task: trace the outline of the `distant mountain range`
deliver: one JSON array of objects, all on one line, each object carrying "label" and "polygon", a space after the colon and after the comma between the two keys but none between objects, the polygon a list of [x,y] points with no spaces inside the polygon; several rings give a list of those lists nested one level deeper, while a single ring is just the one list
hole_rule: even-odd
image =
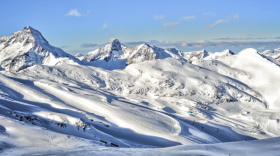
[{"label": "distant mountain range", "polygon": [[[259,150],[264,145],[269,155],[275,155],[279,149],[279,138],[272,138],[280,135],[280,64],[279,59],[280,49],[271,50],[261,53],[252,48],[247,48],[236,54],[228,49],[221,52],[212,53],[205,50],[189,52],[184,52],[175,48],[162,48],[147,44],[141,44],[133,48],[128,47],[122,44],[116,39],[110,43],[84,55],[79,53],[73,56],[56,47],[51,46],[40,32],[30,27],[25,27],[23,31],[14,32],[10,37],[0,37],[0,154],[5,155],[37,155],[42,153],[42,148],[48,156],[52,150],[54,154],[67,155],[92,155],[97,148],[103,155],[104,151],[114,151],[109,155],[117,155],[116,151],[126,155],[147,155],[140,152],[144,150],[151,155],[187,155],[185,151],[192,152],[188,155],[233,155],[247,155],[239,152],[246,148],[249,155]],[[238,153],[226,152],[222,149],[229,149]],[[73,149],[79,151],[73,154]],[[172,149],[172,153],[166,153]],[[89,154],[84,151],[93,152]]]},{"label": "distant mountain range", "polygon": [[[12,33],[11,36],[4,36],[0,37],[0,63],[1,67],[9,71],[19,71],[36,64],[49,65],[72,64],[80,64],[91,65],[104,68],[105,69],[124,69],[127,65],[158,59],[174,58],[184,62],[192,63],[194,61],[204,59],[209,60],[218,59],[216,58],[232,55],[236,55],[229,49],[219,53],[212,53],[205,50],[189,52],[184,52],[175,48],[162,48],[152,45],[144,43],[132,48],[126,46],[120,43],[118,39],[113,40],[112,42],[84,55],[79,53],[75,55],[75,57],[65,52],[61,49],[50,45],[48,42],[39,31],[27,25],[23,30]],[[264,55],[280,61],[280,49],[273,50],[268,50],[262,53]]]}]

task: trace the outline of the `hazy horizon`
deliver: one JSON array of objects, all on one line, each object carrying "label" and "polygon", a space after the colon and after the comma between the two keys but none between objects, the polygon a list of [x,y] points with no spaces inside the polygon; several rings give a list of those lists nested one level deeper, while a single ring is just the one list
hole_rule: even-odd
[{"label": "hazy horizon", "polygon": [[[280,15],[278,7],[279,1],[274,0],[265,2],[239,1],[230,2],[228,1],[194,1],[143,1],[139,2],[133,1],[88,1],[78,2],[61,0],[63,1],[15,1],[7,1],[0,6],[1,22],[5,24],[0,24],[0,36],[8,36],[13,32],[21,30],[26,26],[31,26],[40,31],[50,44],[61,48],[65,51],[74,54],[78,52],[85,53],[96,49],[101,45],[108,43],[114,38],[118,38],[120,42],[125,43],[129,46],[142,42],[156,41],[155,46],[164,47],[175,47],[183,51],[195,51],[203,49],[213,52],[218,52],[226,49],[230,49],[236,53],[245,48],[251,47],[261,51],[278,48],[280,47],[280,31],[278,31],[280,24],[279,17]],[[13,12],[11,8],[18,11]]]}]

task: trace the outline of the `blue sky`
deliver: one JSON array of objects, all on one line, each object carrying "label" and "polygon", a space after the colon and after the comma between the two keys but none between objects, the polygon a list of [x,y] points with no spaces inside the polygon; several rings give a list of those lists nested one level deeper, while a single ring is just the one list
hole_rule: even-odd
[{"label": "blue sky", "polygon": [[162,47],[175,47],[185,51],[191,51],[205,49],[212,52],[221,51],[225,49],[230,49],[237,53],[245,48],[252,47],[262,51],[269,49],[280,48],[280,0],[253,1],[235,0],[236,1],[200,0],[193,1],[181,0],[166,1],[154,0],[129,1],[121,0],[117,1],[109,0],[96,1],[92,0],[73,1],[67,0],[50,0],[46,1],[30,0],[21,1],[17,0],[10,0],[8,1],[1,1],[0,10],[0,36],[8,36],[15,31],[21,30],[26,26],[30,26],[40,31],[50,44],[61,48],[65,51],[74,54],[78,52],[85,53],[96,49],[100,46],[109,42],[116,37],[124,44],[128,46],[133,46],[145,42]]}]

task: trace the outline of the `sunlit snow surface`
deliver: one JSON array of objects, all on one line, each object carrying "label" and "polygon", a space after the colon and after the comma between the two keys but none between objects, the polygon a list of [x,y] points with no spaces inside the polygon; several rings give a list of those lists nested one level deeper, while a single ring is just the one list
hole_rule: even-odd
[{"label": "sunlit snow surface", "polygon": [[[117,39],[113,42],[83,56],[77,55],[77,59],[63,52],[59,53],[62,57],[54,57],[52,50],[48,51],[41,50],[40,57],[44,58],[43,62],[34,62],[30,67],[22,68],[17,72],[8,70],[10,58],[16,57],[20,51],[28,51],[33,45],[26,42],[16,42],[9,48],[2,48],[6,42],[1,44],[0,56],[4,56],[7,60],[1,63],[5,68],[0,68],[0,155],[146,155],[279,155],[280,151],[280,107],[279,103],[280,91],[280,64],[274,56],[275,52],[267,51],[261,54],[254,49],[245,49],[236,55],[229,50],[218,53],[210,53],[205,50],[187,53],[173,48],[169,49],[163,49],[147,44],[143,44],[131,49],[120,44]],[[47,42],[39,34],[39,44],[44,47]],[[30,58],[36,58],[38,51],[34,50],[29,53]],[[46,63],[58,60],[66,59],[65,63]],[[4,36],[0,39],[7,41]],[[42,56],[46,52],[49,56]]]}]

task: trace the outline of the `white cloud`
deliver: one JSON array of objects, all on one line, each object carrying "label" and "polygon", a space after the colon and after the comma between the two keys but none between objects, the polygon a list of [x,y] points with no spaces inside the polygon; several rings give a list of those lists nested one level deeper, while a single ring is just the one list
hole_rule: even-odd
[{"label": "white cloud", "polygon": [[106,22],[104,25],[103,23],[103,27],[105,30],[108,26],[108,24]]},{"label": "white cloud", "polygon": [[237,13],[233,15],[232,18],[239,19],[239,15]]},{"label": "white cloud", "polygon": [[71,47],[67,45],[63,45],[63,46],[58,47],[61,48],[61,49]]},{"label": "white cloud", "polygon": [[[257,38],[250,37],[242,38],[234,38],[226,37],[224,38],[217,38],[214,40],[261,40],[272,39],[270,38],[261,37]],[[248,34],[247,36],[249,36]]]},{"label": "white cloud", "polygon": [[[69,11],[65,16],[74,16],[78,17],[87,16],[87,14],[81,14],[80,11],[79,13],[77,9],[73,9]],[[89,13],[89,12],[88,11],[88,13]]]},{"label": "white cloud", "polygon": [[92,43],[83,43],[83,44],[79,46],[82,48],[90,48],[98,46],[98,44]]},{"label": "white cloud", "polygon": [[210,25],[203,26],[202,29],[209,28],[211,28],[215,26],[220,23],[228,22],[231,20],[227,19],[220,19],[218,20],[212,24]]},{"label": "white cloud", "polygon": [[176,42],[168,41],[162,41],[162,42],[154,40],[149,41],[151,42],[138,41],[140,42],[123,42],[124,45],[133,47],[143,43],[146,43],[161,47],[168,47],[187,48],[200,48],[215,47],[222,48],[239,47],[248,48],[246,47],[261,48],[272,48],[279,47],[280,45],[280,40],[270,41],[231,41],[227,40],[221,41],[210,41],[206,40],[190,41],[180,41]]},{"label": "white cloud", "polygon": [[164,28],[169,27],[167,28],[172,28],[180,24],[179,22],[164,22],[163,25]]},{"label": "white cloud", "polygon": [[213,23],[214,24],[203,26],[202,29],[209,28],[211,28],[215,26],[220,23],[230,22],[231,17],[232,18],[239,19],[239,15],[237,13],[229,17],[224,19],[220,19]]},{"label": "white cloud", "polygon": [[166,16],[162,15],[156,15],[155,14],[154,19],[162,19]]},{"label": "white cloud", "polygon": [[181,20],[186,20],[195,19],[197,17],[193,16],[185,16],[180,19]]}]

